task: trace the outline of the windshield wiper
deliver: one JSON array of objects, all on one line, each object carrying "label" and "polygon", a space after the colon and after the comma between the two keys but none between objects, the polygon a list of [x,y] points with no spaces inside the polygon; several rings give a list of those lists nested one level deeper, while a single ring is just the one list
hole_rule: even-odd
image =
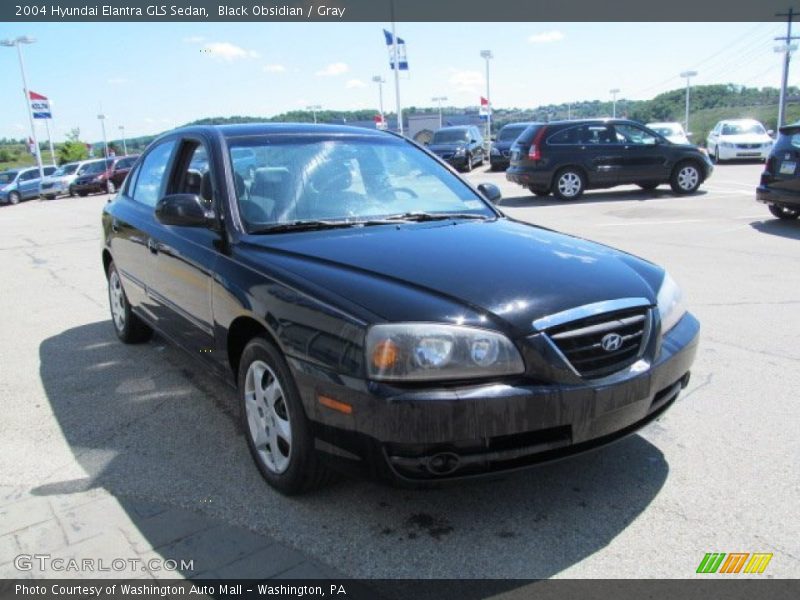
[{"label": "windshield wiper", "polygon": [[308,220],[279,223],[259,228],[249,231],[250,234],[267,234],[297,231],[308,231],[339,228],[361,227],[365,226],[391,224],[396,224],[396,220],[378,219],[373,220]]},{"label": "windshield wiper", "polygon": [[432,221],[456,219],[463,219],[486,220],[492,218],[485,215],[470,213],[439,213],[417,212],[408,212],[400,214],[392,215],[382,218],[387,221]]}]

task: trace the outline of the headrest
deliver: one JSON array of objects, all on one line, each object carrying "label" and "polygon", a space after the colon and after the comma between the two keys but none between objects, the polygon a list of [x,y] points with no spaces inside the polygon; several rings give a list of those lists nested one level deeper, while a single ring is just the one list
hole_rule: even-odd
[{"label": "headrest", "polygon": [[352,185],[352,175],[350,170],[346,164],[338,161],[329,161],[318,165],[312,172],[310,178],[310,184],[313,189],[319,193],[344,191]]}]

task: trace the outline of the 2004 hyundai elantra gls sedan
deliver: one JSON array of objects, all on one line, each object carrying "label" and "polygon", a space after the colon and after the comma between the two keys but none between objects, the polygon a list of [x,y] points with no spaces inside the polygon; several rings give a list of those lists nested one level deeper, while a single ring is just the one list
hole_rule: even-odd
[{"label": "2004 hyundai elantra gls sedan", "polygon": [[[210,370],[236,386],[249,450],[265,479],[282,493],[299,493],[325,481],[332,462],[406,482],[440,481],[516,469],[600,446],[634,431],[663,414],[687,384],[698,341],[699,323],[685,310],[680,289],[661,267],[618,250],[508,218],[492,205],[501,197],[495,185],[470,186],[449,167],[417,144],[392,134],[340,126],[273,124],[176,129],[153,142],[103,213],[104,253],[113,326],[122,342],[144,342],[154,329],[190,352]],[[243,148],[253,153],[256,167],[237,170],[236,156]]]}]

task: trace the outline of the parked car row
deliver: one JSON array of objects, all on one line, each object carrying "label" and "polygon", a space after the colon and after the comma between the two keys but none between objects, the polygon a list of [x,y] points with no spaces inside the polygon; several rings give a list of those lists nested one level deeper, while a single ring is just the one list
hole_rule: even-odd
[{"label": "parked car row", "polygon": [[21,201],[34,198],[53,199],[60,195],[85,196],[91,193],[113,193],[120,187],[131,168],[137,160],[138,154],[102,159],[92,159],[67,163],[60,167],[48,166],[43,167],[44,177],[40,178],[39,167],[28,167],[8,170],[0,173],[0,203],[16,204]]}]

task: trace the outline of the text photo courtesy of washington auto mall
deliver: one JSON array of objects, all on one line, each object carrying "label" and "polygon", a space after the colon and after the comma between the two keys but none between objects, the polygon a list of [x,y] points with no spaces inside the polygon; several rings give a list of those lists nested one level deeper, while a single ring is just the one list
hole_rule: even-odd
[{"label": "text photo courtesy of washington auto mall", "polygon": [[674,598],[779,599],[800,597],[800,402],[800,83],[796,58],[800,4],[622,0],[616,3],[413,0],[118,2],[0,3],[0,559],[0,598],[339,597],[374,599]]}]

